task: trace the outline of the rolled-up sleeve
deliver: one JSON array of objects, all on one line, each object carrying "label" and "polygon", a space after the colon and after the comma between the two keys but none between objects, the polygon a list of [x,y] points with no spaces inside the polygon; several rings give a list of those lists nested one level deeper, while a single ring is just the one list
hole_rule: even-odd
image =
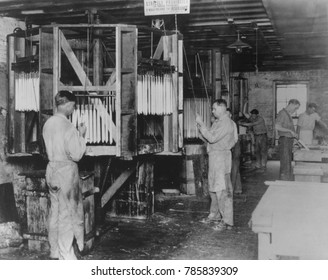
[{"label": "rolled-up sleeve", "polygon": [[213,125],[211,129],[204,127],[203,126],[200,130],[200,131],[203,136],[208,142],[212,144],[217,142],[221,140],[222,138],[226,136],[227,133],[229,133],[229,126],[225,125],[220,125],[222,126],[213,127]]},{"label": "rolled-up sleeve", "polygon": [[83,156],[86,150],[86,145],[85,141],[83,137],[79,136],[79,132],[74,128],[75,129],[70,129],[65,135],[65,141],[64,139],[65,146],[65,150],[68,158],[76,162],[80,160]]}]

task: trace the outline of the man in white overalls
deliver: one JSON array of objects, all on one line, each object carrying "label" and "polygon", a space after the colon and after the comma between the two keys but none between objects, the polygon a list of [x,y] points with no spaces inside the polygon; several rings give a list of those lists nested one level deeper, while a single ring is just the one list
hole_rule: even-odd
[{"label": "man in white overalls", "polygon": [[65,91],[60,91],[55,98],[57,112],[47,120],[43,128],[43,136],[49,161],[46,172],[46,179],[49,189],[51,205],[49,216],[49,220],[48,237],[50,245],[50,258],[69,259],[77,259],[73,247],[74,237],[80,250],[83,251],[84,241],[84,232],[82,194],[79,185],[79,175],[77,162],[81,159],[85,152],[86,148],[85,138],[86,128],[83,124],[79,125],[78,129],[68,120],[68,116],[73,113],[75,106],[76,98],[71,92]]},{"label": "man in white overalls", "polygon": [[309,103],[305,112],[299,115],[297,126],[297,133],[299,137],[299,139],[303,141],[303,143],[309,145],[313,144],[313,133],[315,126],[316,121],[324,127],[327,128],[326,124],[322,122],[320,117],[316,111],[317,111],[317,105],[314,103]]}]

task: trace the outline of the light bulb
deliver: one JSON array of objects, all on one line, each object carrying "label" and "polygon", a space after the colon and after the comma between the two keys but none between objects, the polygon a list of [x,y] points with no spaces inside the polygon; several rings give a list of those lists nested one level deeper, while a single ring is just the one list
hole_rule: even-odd
[{"label": "light bulb", "polygon": [[236,50],[235,48],[236,53],[240,54],[241,52],[242,54],[242,48],[240,47],[236,47]]}]

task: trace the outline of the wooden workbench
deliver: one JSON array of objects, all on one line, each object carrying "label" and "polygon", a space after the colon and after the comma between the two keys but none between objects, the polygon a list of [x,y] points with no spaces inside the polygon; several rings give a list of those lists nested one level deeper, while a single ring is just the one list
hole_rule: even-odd
[{"label": "wooden workbench", "polygon": [[252,214],[251,223],[252,230],[258,234],[258,259],[328,259],[328,184],[324,183],[317,183],[281,181],[265,182],[269,187]]},{"label": "wooden workbench", "polygon": [[295,164],[293,172],[294,173],[295,181],[322,182],[327,182],[328,176],[328,147],[314,146],[309,146],[309,150],[299,149],[294,152],[294,160]]}]

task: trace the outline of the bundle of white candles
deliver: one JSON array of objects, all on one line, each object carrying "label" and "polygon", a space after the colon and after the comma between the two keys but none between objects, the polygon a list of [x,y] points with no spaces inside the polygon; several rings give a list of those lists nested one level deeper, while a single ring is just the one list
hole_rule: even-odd
[{"label": "bundle of white candles", "polygon": [[15,73],[15,111],[39,111],[40,103],[40,91],[39,86],[40,82],[39,77],[39,73]]},{"label": "bundle of white candles", "polygon": [[113,144],[113,116],[115,107],[112,105],[115,103],[114,98],[107,98],[102,101],[98,98],[92,98],[92,102],[84,104],[77,104],[75,109],[71,117],[71,121],[76,127],[82,123],[87,127],[86,136],[86,142],[94,144],[105,143]]},{"label": "bundle of white candles", "polygon": [[138,114],[149,115],[165,115],[172,114],[173,110],[173,84],[172,75],[168,74],[160,75],[154,75],[147,74],[143,75],[138,75],[137,84],[137,110]]},{"label": "bundle of white candles", "polygon": [[188,98],[184,99],[184,138],[198,138],[199,136],[199,132],[196,126],[196,113],[198,113],[202,118],[206,126],[210,127],[211,123],[211,106],[207,99],[205,98]]}]

